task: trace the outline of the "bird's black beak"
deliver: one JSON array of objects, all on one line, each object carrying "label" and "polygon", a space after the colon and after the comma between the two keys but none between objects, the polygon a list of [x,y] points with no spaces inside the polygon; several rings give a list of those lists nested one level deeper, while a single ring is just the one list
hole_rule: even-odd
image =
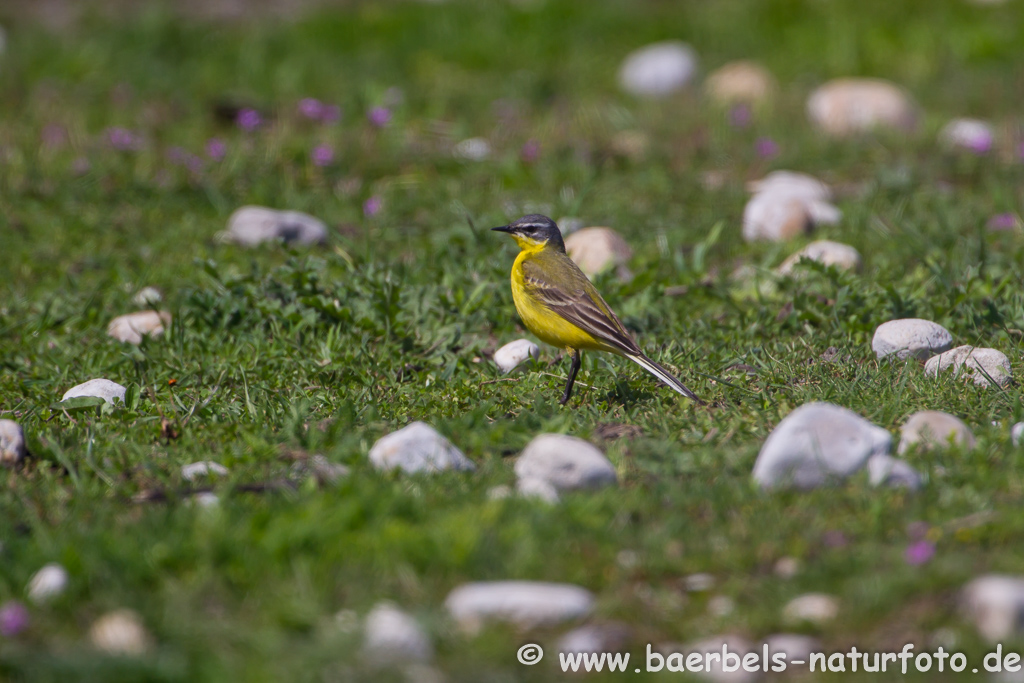
[{"label": "bird's black beak", "polygon": [[510,225],[501,226],[492,228],[491,230],[500,232],[509,233],[513,231]]}]

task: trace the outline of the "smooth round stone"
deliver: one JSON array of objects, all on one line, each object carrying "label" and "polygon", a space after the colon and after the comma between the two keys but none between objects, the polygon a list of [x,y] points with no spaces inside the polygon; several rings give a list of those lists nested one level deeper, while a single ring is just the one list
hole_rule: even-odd
[{"label": "smooth round stone", "polygon": [[976,385],[983,386],[997,385],[1004,387],[1008,386],[1012,380],[1010,364],[1006,355],[995,349],[974,347],[966,344],[929,358],[924,367],[926,376],[934,376],[951,369],[956,377],[966,372]]},{"label": "smooth round stone", "polygon": [[787,556],[779,559],[774,565],[773,570],[776,576],[783,579],[792,579],[801,571],[801,561],[794,557]]},{"label": "smooth round stone", "polygon": [[1024,422],[1018,422],[1011,427],[1011,442],[1014,446],[1018,446],[1024,444]]},{"label": "smooth round stone", "polygon": [[1002,642],[1019,636],[1024,627],[1024,577],[1007,575],[989,574],[974,579],[962,589],[961,603],[966,616],[975,626],[981,636],[991,643]]},{"label": "smooth round stone", "polygon": [[[704,655],[711,653],[722,654],[723,648],[727,648],[729,653],[737,655],[741,661],[744,655],[755,650],[751,642],[740,636],[731,634],[713,635],[713,636],[686,644],[681,648],[686,655],[697,653]],[[754,672],[748,671],[741,666],[734,671],[726,670],[720,655],[718,658],[710,660],[709,668],[695,675],[700,678],[718,683],[752,683],[761,679],[762,673],[760,669]]]},{"label": "smooth round stone", "polygon": [[617,232],[608,227],[588,227],[577,231],[566,237],[564,241],[567,254],[588,277],[593,277],[613,267],[617,269],[617,276],[621,279],[629,279],[630,275],[626,265],[633,255],[631,248]]},{"label": "smooth round stone", "polygon": [[777,268],[780,274],[787,275],[791,274],[798,263],[805,259],[820,263],[826,266],[834,266],[841,270],[859,270],[861,266],[861,258],[859,253],[854,247],[840,243],[826,240],[819,240],[811,243],[789,257]]},{"label": "smooth round stone", "polygon": [[405,427],[380,438],[369,451],[369,459],[378,470],[389,470],[397,468],[407,473],[436,472],[452,469],[457,470],[474,470],[475,466],[463,453],[428,424],[417,421]]},{"label": "smooth round stone", "polygon": [[461,141],[457,144],[454,151],[456,156],[460,158],[472,161],[483,161],[490,157],[492,151],[489,143],[485,138],[475,137]]},{"label": "smooth round stone", "polygon": [[827,134],[838,137],[871,131],[875,129],[886,128],[910,132],[917,124],[917,107],[905,91],[890,82],[878,79],[843,78],[830,81],[814,91],[809,98],[807,104],[808,116],[813,124]]},{"label": "smooth round stone", "polygon": [[62,594],[66,588],[69,580],[68,572],[58,563],[49,563],[36,572],[31,579],[27,587],[27,593],[29,600],[35,603],[44,603]]},{"label": "smooth round stone", "polygon": [[820,625],[830,622],[838,616],[839,608],[839,600],[833,596],[819,593],[812,593],[799,596],[790,601],[783,609],[783,618],[787,623],[798,624],[804,622]]},{"label": "smooth round stone", "polygon": [[962,118],[950,121],[941,131],[939,135],[940,142],[947,147],[968,150],[977,153],[985,153],[991,150],[994,142],[994,132],[991,126],[986,122],[975,119]]},{"label": "smooth round stone", "polygon": [[445,605],[449,613],[462,628],[471,632],[477,631],[485,624],[493,621],[510,623],[522,628],[531,628],[554,625],[566,621],[583,618],[590,614],[594,605],[594,596],[587,590],[575,585],[528,581],[496,581],[468,583],[455,588],[446,598]]},{"label": "smooth round stone", "polygon": [[926,450],[947,447],[951,444],[967,450],[974,448],[976,441],[971,429],[957,417],[940,411],[925,410],[914,413],[901,428],[901,437],[897,453],[903,454],[911,447],[916,445]]},{"label": "smooth round stone", "polygon": [[229,469],[216,462],[210,461],[200,461],[184,465],[181,469],[181,477],[187,481],[193,481],[197,479],[212,478],[227,476],[229,473]]},{"label": "smooth round stone", "polygon": [[255,246],[264,242],[277,240],[304,245],[323,244],[327,238],[327,229],[325,224],[317,218],[301,212],[293,211],[281,211],[259,206],[243,206],[235,211],[229,218],[225,238],[243,246]]},{"label": "smooth round stone", "polygon": [[617,484],[617,476],[613,465],[598,448],[584,440],[561,434],[541,434],[531,440],[517,460],[514,469],[520,480],[536,479],[547,481],[558,490],[591,489]]},{"label": "smooth round stone", "polygon": [[888,454],[891,444],[891,436],[888,432],[849,410],[832,404],[815,402],[801,406],[786,416],[772,432],[762,447],[753,469],[753,478],[763,489],[790,486],[802,489],[816,488],[833,479],[845,478],[862,469],[872,455]]},{"label": "smooth round stone", "polygon": [[143,655],[150,645],[150,638],[138,614],[131,610],[122,609],[106,613],[95,621],[90,628],[89,636],[94,647],[111,655],[132,656]]},{"label": "smooth round stone", "polygon": [[388,665],[397,663],[428,662],[433,658],[433,647],[428,637],[414,618],[391,603],[378,603],[367,616],[365,621],[363,651],[366,658],[378,665]]},{"label": "smooth round stone", "polygon": [[868,459],[867,466],[870,484],[874,486],[886,486],[892,488],[906,488],[913,491],[920,489],[923,484],[921,475],[905,461],[886,455],[878,454]]},{"label": "smooth round stone", "polygon": [[75,386],[65,392],[61,400],[65,401],[69,399],[81,397],[95,397],[102,398],[107,404],[124,403],[126,388],[115,382],[102,378],[96,378]]},{"label": "smooth round stone", "polygon": [[898,359],[902,360],[912,356],[924,360],[936,354],[947,351],[952,346],[952,335],[942,326],[930,321],[921,319],[899,319],[886,322],[876,328],[872,341],[872,349],[879,359],[894,355]]},{"label": "smooth round stone", "polygon": [[689,592],[706,592],[712,589],[715,584],[715,579],[713,575],[706,573],[699,573],[690,575],[684,578],[683,583],[684,588]]},{"label": "smooth round stone", "polygon": [[785,241],[809,233],[813,227],[813,223],[803,201],[793,197],[771,193],[759,193],[751,198],[744,208],[742,228],[742,237],[749,242],[761,240],[772,241]]},{"label": "smooth round stone", "polygon": [[19,464],[26,456],[27,452],[23,428],[16,422],[6,419],[0,419],[0,463],[7,466]]},{"label": "smooth round stone", "polygon": [[517,480],[516,490],[519,496],[527,498],[537,499],[549,504],[557,504],[560,500],[558,491],[554,485],[548,481],[537,477],[528,477]]},{"label": "smooth round stone", "polygon": [[139,290],[132,299],[133,304],[142,307],[149,307],[154,306],[162,302],[163,296],[161,292],[157,288],[150,286],[146,286]]},{"label": "smooth round stone", "polygon": [[631,630],[627,625],[615,622],[609,623],[596,623],[588,624],[572,630],[563,635],[559,640],[557,646],[557,653],[588,653],[615,652],[623,650],[631,637]]},{"label": "smooth round stone", "polygon": [[777,170],[768,174],[763,178],[757,180],[749,181],[746,186],[748,191],[753,194],[766,193],[778,193],[810,201],[828,201],[832,199],[832,192],[829,186],[822,181],[808,174],[785,170]]},{"label": "smooth round stone", "polygon": [[540,351],[538,345],[527,339],[519,339],[504,345],[494,353],[493,360],[504,373],[509,373],[522,363],[530,358],[538,359]]},{"label": "smooth round stone", "polygon": [[619,71],[619,84],[625,91],[636,96],[661,97],[669,95],[686,87],[694,78],[698,67],[696,54],[690,46],[680,41],[667,41],[649,45],[630,53],[625,59]]},{"label": "smooth round stone", "polygon": [[156,337],[162,335],[166,327],[171,325],[171,313],[164,311],[144,310],[115,317],[108,325],[107,334],[117,340],[135,345],[141,344],[143,337],[148,336]]},{"label": "smooth round stone", "polygon": [[722,104],[744,103],[755,104],[766,102],[774,97],[778,89],[777,82],[768,70],[756,62],[744,60],[738,60],[724,65],[709,74],[704,84],[704,90],[709,98]]}]

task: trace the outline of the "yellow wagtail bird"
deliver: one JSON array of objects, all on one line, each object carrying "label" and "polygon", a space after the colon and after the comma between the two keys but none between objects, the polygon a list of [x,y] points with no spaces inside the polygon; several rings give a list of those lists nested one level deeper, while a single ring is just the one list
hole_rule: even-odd
[{"label": "yellow wagtail bird", "polygon": [[629,358],[679,393],[704,406],[702,401],[666,369],[645,355],[594,286],[566,253],[562,236],[555,222],[546,216],[534,214],[524,216],[508,225],[492,229],[512,235],[521,250],[512,267],[511,284],[515,306],[526,327],[541,340],[556,347],[563,348],[571,355],[571,366],[561,405],[569,401],[580,365],[582,350],[605,351]]}]

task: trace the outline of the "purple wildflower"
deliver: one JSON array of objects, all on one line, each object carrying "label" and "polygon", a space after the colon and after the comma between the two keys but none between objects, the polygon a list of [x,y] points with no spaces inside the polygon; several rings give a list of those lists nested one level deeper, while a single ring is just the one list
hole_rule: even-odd
[{"label": "purple wildflower", "polygon": [[218,161],[224,158],[227,150],[226,145],[220,138],[212,138],[207,141],[205,150],[208,157],[214,160]]},{"label": "purple wildflower", "polygon": [[991,231],[1001,231],[1012,230],[1018,227],[1020,223],[1016,215],[1012,213],[1000,213],[992,216],[987,223],[987,228]]},{"label": "purple wildflower", "polygon": [[745,128],[750,124],[752,117],[752,113],[750,107],[745,104],[737,104],[730,109],[729,114],[729,121],[732,126],[738,128]]},{"label": "purple wildflower", "polygon": [[324,167],[332,163],[334,159],[334,152],[328,145],[319,145],[312,150],[311,155],[311,159],[316,166]]},{"label": "purple wildflower", "polygon": [[1024,162],[1024,142],[1021,142],[1018,148],[1018,156],[1022,162],[1023,160]]},{"label": "purple wildflower", "polygon": [[912,541],[919,541],[925,539],[931,527],[927,522],[921,521],[915,521],[907,525],[907,534]]},{"label": "purple wildflower", "polygon": [[908,546],[905,553],[905,558],[908,564],[915,566],[921,565],[929,561],[935,555],[935,545],[926,540],[919,540]]},{"label": "purple wildflower", "polygon": [[762,137],[757,140],[755,146],[756,152],[759,157],[767,159],[777,156],[780,150],[779,146],[772,138]]},{"label": "purple wildflower", "polygon": [[52,149],[56,149],[64,146],[67,141],[67,132],[65,128],[58,124],[51,123],[44,126],[41,132],[42,143],[45,148]]},{"label": "purple wildflower", "polygon": [[972,137],[966,142],[966,147],[976,154],[981,155],[987,154],[992,149],[993,143],[993,137],[989,131],[984,134],[979,134]]},{"label": "purple wildflower", "polygon": [[380,211],[382,207],[382,202],[380,198],[376,196],[372,196],[365,201],[363,205],[363,211],[365,216],[372,217]]},{"label": "purple wildflower", "polygon": [[324,106],[319,100],[313,98],[303,98],[298,104],[298,109],[300,114],[307,119],[312,120],[320,120],[323,114]]},{"label": "purple wildflower", "polygon": [[822,541],[825,546],[831,548],[840,548],[845,547],[848,543],[847,539],[843,532],[838,530],[829,530],[823,534]]},{"label": "purple wildflower", "polygon": [[330,105],[324,104],[320,114],[320,121],[324,123],[334,123],[340,120],[341,116],[341,108],[337,105]]},{"label": "purple wildflower", "polygon": [[0,635],[8,638],[16,636],[28,626],[30,617],[27,609],[22,603],[15,601],[10,601],[0,606]]},{"label": "purple wildflower", "polygon": [[188,154],[186,150],[178,146],[174,146],[167,149],[167,156],[168,160],[175,164],[184,164]]},{"label": "purple wildflower", "polygon": [[520,151],[520,157],[523,162],[528,164],[534,162],[539,158],[540,152],[540,144],[535,140],[530,139],[522,147]]},{"label": "purple wildflower", "polygon": [[130,151],[137,150],[140,146],[140,141],[137,135],[131,131],[127,129],[119,127],[113,127],[106,130],[106,139],[112,148],[122,151]]},{"label": "purple wildflower", "polygon": [[374,126],[380,128],[387,126],[391,119],[391,111],[384,107],[373,107],[368,113],[368,121]]},{"label": "purple wildflower", "polygon": [[237,125],[244,130],[251,131],[259,127],[262,123],[262,118],[260,114],[257,110],[250,108],[244,108],[238,112],[236,121]]}]

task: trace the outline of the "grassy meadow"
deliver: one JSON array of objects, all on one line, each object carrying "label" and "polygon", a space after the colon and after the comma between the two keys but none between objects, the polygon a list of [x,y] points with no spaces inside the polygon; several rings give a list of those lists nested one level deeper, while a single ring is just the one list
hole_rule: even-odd
[{"label": "grassy meadow", "polygon": [[[536,0],[498,3],[346,3],[283,20],[256,14],[231,23],[202,22],[158,5],[114,15],[97,10],[57,32],[0,6],[7,37],[0,65],[0,414],[24,426],[31,458],[6,472],[0,498],[0,602],[26,602],[31,623],[17,635],[0,639],[0,678],[13,681],[401,681],[407,673],[372,668],[361,658],[362,635],[347,625],[387,599],[419,618],[437,648],[433,669],[448,682],[562,680],[552,661],[520,666],[514,652],[525,641],[553,645],[570,626],[526,634],[498,626],[467,639],[446,619],[443,598],[461,582],[515,578],[577,583],[598,597],[593,620],[628,624],[631,649],[731,632],[754,640],[786,630],[781,608],[801,593],[824,592],[840,598],[840,619],[800,630],[820,637],[826,650],[927,648],[940,630],[976,661],[989,649],[957,609],[959,588],[982,572],[1020,573],[1024,563],[1024,449],[1010,446],[1009,427],[1024,417],[1019,386],[989,390],[948,377],[926,378],[919,362],[878,362],[869,345],[876,325],[901,316],[928,318],[951,330],[955,343],[999,348],[1024,377],[1024,231],[987,229],[992,215],[1024,213],[1024,5],[982,6],[963,1],[791,0],[697,2]],[[516,249],[509,239],[486,230],[532,211],[615,228],[634,249],[631,282],[600,275],[595,283],[650,356],[672,368],[711,407],[698,409],[623,359],[587,353],[572,402],[558,406],[569,360],[550,346],[524,370],[504,377],[489,358],[500,345],[523,336],[507,280]],[[872,488],[864,475],[818,491],[762,493],[749,476],[761,444],[786,413],[811,400],[843,405],[893,433],[917,409],[947,410],[973,427],[979,446],[904,456],[928,480],[920,492]],[[689,42],[706,72],[737,58],[756,59],[780,80],[777,99],[741,126],[694,87],[664,100],[639,100],[619,91],[615,72],[629,51],[664,38]],[[828,140],[808,125],[804,104],[813,87],[837,76],[881,76],[905,87],[922,109],[918,132]],[[619,487],[565,495],[556,507],[517,497],[492,501],[489,489],[514,484],[513,457],[541,432],[564,432],[599,444],[618,469]],[[811,173],[836,187],[843,220],[793,242],[746,244],[739,235],[747,182],[778,168]],[[413,476],[376,473],[366,458],[374,440],[416,419],[431,423],[479,466],[476,472]],[[330,226],[326,246],[242,248],[218,238],[233,210],[247,203],[309,212]],[[739,266],[752,265],[764,276],[810,239],[832,239],[857,247],[865,264],[860,274],[816,266],[761,289],[729,278]],[[133,347],[107,337],[106,327],[145,285],[160,289],[174,322],[166,334]],[[89,645],[89,624],[118,607],[137,611],[153,641],[142,657],[104,656]],[[990,120],[998,136],[989,154],[951,152],[936,141],[942,125],[961,115]],[[124,409],[54,409],[66,389],[99,376],[129,387]],[[63,564],[71,578],[66,592],[45,606],[27,602],[25,584],[49,561]],[[293,467],[317,453],[352,470],[332,486],[293,475]],[[936,555],[918,566],[904,558],[918,523],[926,524]],[[187,483],[180,466],[205,459],[230,468],[223,479]],[[338,106],[337,121],[306,121],[297,108],[305,97]],[[476,162],[453,153],[459,140],[486,138],[492,154]],[[715,576],[711,591],[688,594],[681,579],[697,572]],[[800,561],[797,576],[782,578],[772,568],[784,557]],[[252,131],[237,125],[235,113],[250,107],[260,116]],[[193,504],[196,488],[218,494],[215,508]],[[732,599],[733,611],[708,610],[719,595]]]}]

